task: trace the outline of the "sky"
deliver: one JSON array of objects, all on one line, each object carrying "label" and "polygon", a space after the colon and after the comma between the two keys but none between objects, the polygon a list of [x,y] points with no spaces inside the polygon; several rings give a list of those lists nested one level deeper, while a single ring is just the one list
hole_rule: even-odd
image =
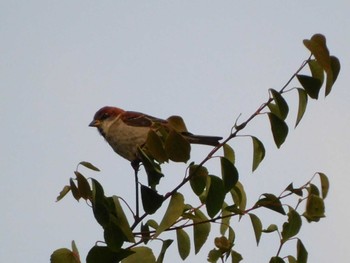
[{"label": "sky", "polygon": [[[317,223],[308,224],[304,219],[300,236],[309,253],[309,262],[345,262],[350,256],[348,245],[350,212],[348,208],[350,129],[349,117],[350,45],[348,1],[130,1],[0,1],[0,45],[1,103],[0,120],[2,127],[0,162],[1,173],[0,262],[49,262],[50,255],[56,249],[70,246],[71,241],[75,240],[83,260],[96,241],[103,238],[102,230],[94,219],[90,209],[83,201],[77,202],[69,195],[59,203],[55,202],[58,193],[68,183],[79,161],[90,161],[102,170],[99,174],[81,168],[83,175],[97,179],[105,188],[106,194],[122,196],[132,204],[134,199],[132,170],[128,162],[115,154],[96,131],[88,126],[95,112],[103,106],[109,105],[142,112],[163,118],[176,114],[183,116],[192,133],[227,136],[236,119],[245,120],[268,98],[268,88],[279,90],[310,54],[301,42],[316,33],[324,33],[331,53],[341,60],[342,69],[331,94],[325,99],[323,95],[316,101],[310,101],[305,116],[298,127],[294,129],[297,107],[297,93],[290,92],[287,97],[291,110],[287,122],[291,128],[285,144],[279,149],[274,146],[266,115],[260,116],[249,125],[243,134],[257,136],[263,141],[267,152],[264,161],[256,172],[251,173],[252,147],[249,138],[237,138],[229,144],[235,149],[240,178],[249,196],[248,204],[253,205],[261,193],[269,192],[278,195],[290,182],[300,186],[310,179],[315,172],[323,172],[329,176],[331,189],[326,202],[326,218]],[[274,235],[263,235],[260,246],[256,246],[253,232],[248,218],[243,218],[241,222],[231,221],[236,233],[236,248],[244,257],[244,262],[266,262],[277,252],[278,240]],[[184,177],[186,165],[170,163],[163,168],[166,176],[158,188],[165,193]],[[213,235],[199,254],[195,256],[193,250],[187,262],[205,262],[208,251],[213,248]],[[211,149],[207,147],[193,146],[192,161],[199,162]],[[262,217],[264,226],[277,219],[276,214],[261,211],[256,214]],[[165,256],[173,262],[180,262],[175,242]],[[219,172],[219,164],[213,160],[208,166],[214,174]],[[198,202],[186,188],[183,192],[189,195],[188,203]],[[282,254],[295,254],[293,243]],[[155,241],[155,254],[159,247]],[[291,88],[299,85],[294,81]]]}]

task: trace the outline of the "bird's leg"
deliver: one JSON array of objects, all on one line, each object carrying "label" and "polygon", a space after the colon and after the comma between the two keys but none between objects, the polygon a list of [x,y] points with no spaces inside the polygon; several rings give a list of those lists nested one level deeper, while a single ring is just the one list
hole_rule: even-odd
[{"label": "bird's leg", "polygon": [[135,218],[135,222],[139,220],[139,192],[138,183],[139,185],[138,177],[138,173],[140,165],[140,161],[139,160],[135,160],[131,162],[131,164],[134,170],[135,179],[135,183],[136,201],[136,207]]}]

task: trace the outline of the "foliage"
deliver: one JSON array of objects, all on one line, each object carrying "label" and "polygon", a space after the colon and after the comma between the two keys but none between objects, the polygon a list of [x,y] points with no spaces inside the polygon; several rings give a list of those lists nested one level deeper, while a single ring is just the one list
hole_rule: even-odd
[{"label": "foliage", "polygon": [[[164,240],[160,238],[165,231],[172,231],[176,237],[176,243],[180,257],[185,260],[191,252],[191,242],[196,255],[207,241],[213,223],[220,223],[220,232],[214,240],[215,247],[208,253],[208,262],[224,261],[231,257],[231,262],[240,262],[243,257],[235,248],[235,232],[230,223],[231,218],[248,216],[251,221],[257,245],[261,240],[262,234],[276,233],[280,240],[276,254],[271,257],[270,262],[307,262],[308,253],[302,242],[297,236],[301,229],[304,217],[307,222],[317,222],[325,216],[325,208],[324,199],[328,196],[329,182],[326,175],[320,172],[315,174],[308,182],[299,187],[289,184],[281,194],[262,193],[252,206],[247,208],[247,197],[242,184],[239,180],[239,173],[235,165],[235,151],[229,144],[231,140],[240,136],[245,127],[257,117],[267,115],[275,144],[279,149],[285,141],[290,128],[286,122],[290,107],[284,97],[285,93],[297,91],[299,103],[295,124],[297,126],[304,115],[309,99],[318,99],[322,86],[325,85],[325,96],[330,93],[340,70],[340,64],[337,58],[330,55],[323,35],[317,34],[304,41],[304,45],[311,53],[310,57],[304,61],[300,67],[279,91],[273,89],[269,89],[269,97],[246,121],[234,125],[229,136],[213,149],[201,163],[190,163],[183,180],[165,195],[157,193],[157,186],[164,175],[161,170],[161,164],[170,160],[177,162],[187,162],[190,157],[190,144],[175,130],[168,132],[160,128],[150,132],[145,146],[139,149],[143,165],[148,176],[148,185],[141,185],[141,200],[144,212],[140,216],[138,209],[138,197],[136,211],[132,211],[127,203],[119,196],[105,196],[102,185],[95,179],[88,179],[77,169],[81,165],[97,172],[98,168],[87,162],[81,162],[75,172],[75,178],[71,178],[68,185],[64,187],[57,199],[59,202],[69,191],[77,201],[84,199],[90,204],[95,218],[104,230],[104,242],[100,242],[92,247],[86,258],[86,263],[139,262],[163,262],[167,249],[174,243],[171,239]],[[50,258],[52,263],[68,262],[75,263],[82,262],[74,242],[71,249],[62,248],[55,251]],[[269,209],[272,213],[278,213],[286,219],[281,227],[274,224],[264,227],[261,220],[254,212],[263,208]],[[265,148],[263,142],[253,135],[244,135],[251,137],[253,146],[252,171],[256,170],[265,157]],[[180,190],[183,186],[188,183],[200,202],[199,206],[190,205]],[[212,175],[204,165],[216,156],[221,168],[221,175]],[[283,246],[288,242],[296,241],[296,255],[281,256]],[[148,246],[149,240],[159,240],[163,245],[157,258]],[[168,206],[160,222],[150,219],[150,215],[157,213],[162,206]],[[124,212],[122,203],[126,204],[134,216],[131,223]],[[186,129],[182,119],[171,120],[180,130]],[[294,78],[298,80],[301,86],[286,90]],[[300,74],[307,65],[312,75]],[[295,197],[296,205],[291,205],[290,197]],[[218,152],[223,148],[223,154]],[[319,182],[314,182],[318,176]]]}]

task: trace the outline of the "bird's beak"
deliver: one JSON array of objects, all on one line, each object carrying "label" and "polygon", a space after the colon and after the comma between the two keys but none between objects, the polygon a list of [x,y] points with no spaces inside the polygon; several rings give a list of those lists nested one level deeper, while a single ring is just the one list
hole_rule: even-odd
[{"label": "bird's beak", "polygon": [[98,120],[93,120],[89,125],[89,127],[99,127],[100,125],[100,121]]}]

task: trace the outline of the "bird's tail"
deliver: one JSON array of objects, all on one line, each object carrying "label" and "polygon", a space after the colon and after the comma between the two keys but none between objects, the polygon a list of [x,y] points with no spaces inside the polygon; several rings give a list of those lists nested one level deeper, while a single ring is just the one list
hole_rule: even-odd
[{"label": "bird's tail", "polygon": [[200,144],[212,146],[216,146],[219,145],[220,142],[219,142],[222,138],[223,137],[214,136],[196,135],[187,132],[183,132],[182,134],[190,143],[195,144]]}]

